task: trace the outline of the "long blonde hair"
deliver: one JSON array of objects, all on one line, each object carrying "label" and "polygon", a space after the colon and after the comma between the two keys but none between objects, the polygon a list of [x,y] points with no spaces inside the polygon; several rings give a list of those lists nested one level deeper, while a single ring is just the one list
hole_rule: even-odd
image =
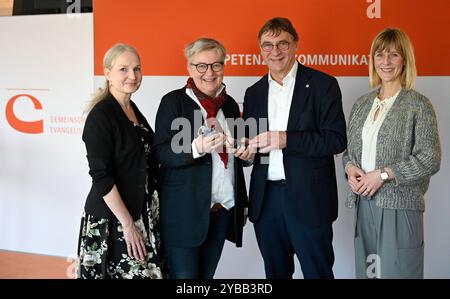
[{"label": "long blonde hair", "polygon": [[[103,68],[106,69],[111,70],[117,57],[121,55],[122,53],[126,52],[130,52],[135,54],[140,60],[139,55],[137,51],[133,46],[127,44],[119,43],[111,47],[105,54],[103,58]],[[94,94],[93,97],[89,103],[87,108],[84,112],[88,114],[96,104],[105,99],[109,92],[109,81],[106,79],[103,87],[98,89]]]},{"label": "long blonde hair", "polygon": [[416,68],[413,47],[411,42],[406,33],[397,28],[388,28],[377,34],[372,43],[370,52],[369,73],[370,87],[375,87],[381,84],[381,80],[376,71],[374,64],[374,56],[376,52],[388,49],[393,46],[403,59],[404,65],[401,75],[401,83],[403,87],[409,90],[414,88],[416,77]]}]

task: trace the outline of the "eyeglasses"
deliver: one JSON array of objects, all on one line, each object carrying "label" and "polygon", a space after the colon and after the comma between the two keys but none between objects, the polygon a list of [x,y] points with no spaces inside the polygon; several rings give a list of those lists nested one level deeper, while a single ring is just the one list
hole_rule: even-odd
[{"label": "eyeglasses", "polygon": [[219,72],[223,70],[223,68],[224,62],[216,62],[209,64],[204,63],[192,64],[191,62],[191,65],[196,67],[197,71],[200,73],[206,73],[209,67],[211,67],[212,71],[217,72]]},{"label": "eyeglasses", "polygon": [[283,51],[285,51],[289,49],[290,43],[287,41],[281,41],[275,45],[271,43],[267,42],[264,43],[260,45],[261,49],[266,52],[269,52],[273,50],[275,46],[278,50]]}]

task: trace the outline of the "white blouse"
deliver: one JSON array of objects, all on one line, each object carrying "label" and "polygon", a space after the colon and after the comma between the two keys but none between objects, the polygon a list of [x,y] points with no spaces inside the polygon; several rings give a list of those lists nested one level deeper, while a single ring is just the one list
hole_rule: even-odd
[{"label": "white blouse", "polygon": [[[228,161],[227,168],[225,168],[223,163],[220,158],[219,154],[216,152],[211,153],[212,161],[212,169],[211,208],[215,203],[219,203],[228,210],[232,208],[235,204],[234,191],[235,186],[234,185],[234,155],[231,153],[228,154]],[[224,133],[228,136],[232,136],[224,115],[222,109],[219,109],[216,118]],[[204,120],[206,123],[207,116],[207,112],[200,103],[198,99],[195,95],[192,89],[186,88],[186,93],[201,109]],[[194,160],[195,159],[204,156],[206,153],[199,154],[195,145],[196,138],[191,143]],[[225,86],[223,84],[216,94],[219,95]]]},{"label": "white blouse", "polygon": [[[376,97],[373,104],[369,114],[364,124],[362,131],[362,154],[361,167],[364,172],[369,172],[375,170],[376,156],[376,150],[377,138],[379,130],[384,120],[390,109],[394,103],[400,91],[393,96],[385,99],[381,101],[378,97]],[[379,110],[378,114],[376,119],[374,119],[377,110]]]}]

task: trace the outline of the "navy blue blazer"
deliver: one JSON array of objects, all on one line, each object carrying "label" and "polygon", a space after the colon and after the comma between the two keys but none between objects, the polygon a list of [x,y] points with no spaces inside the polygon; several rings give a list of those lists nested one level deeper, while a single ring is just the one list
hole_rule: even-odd
[{"label": "navy blue blazer", "polygon": [[[184,88],[167,93],[162,99],[157,113],[155,125],[154,148],[155,157],[160,164],[160,195],[161,237],[166,245],[177,247],[196,247],[202,244],[207,236],[210,219],[211,191],[212,183],[212,159],[210,153],[194,160],[191,150],[191,144],[203,122],[201,115],[201,109],[186,93]],[[235,159],[234,167],[235,177],[235,204],[232,224],[227,235],[227,239],[235,243],[239,248],[242,244],[242,236],[244,217],[244,208],[247,204],[247,195],[241,160]],[[179,140],[188,150],[178,153],[174,152],[171,146],[174,136],[178,134],[182,128],[171,129],[172,121],[177,118],[184,118],[190,125],[190,132],[188,140]],[[240,117],[239,107],[232,97],[228,96],[225,102],[221,108],[226,118],[236,119]],[[194,111],[200,112],[201,122],[194,122]],[[176,136],[174,140],[178,140]]]},{"label": "navy blue blazer", "polygon": [[[346,127],[340,89],[336,79],[322,72],[298,64],[298,68],[287,128],[287,146],[283,150],[283,160],[288,192],[288,200],[286,210],[289,219],[311,227],[315,227],[332,222],[337,218],[338,208],[338,199],[334,159],[333,155],[344,151],[347,143],[346,134]],[[269,155],[257,153],[254,160],[249,193],[249,219],[254,223],[258,221],[263,203],[268,168],[268,164],[261,163],[261,157]],[[268,119],[268,74],[246,90],[244,101],[244,107],[243,116],[245,120],[252,118],[258,119],[263,118]],[[258,134],[268,130],[268,128],[260,128],[258,123]]]}]

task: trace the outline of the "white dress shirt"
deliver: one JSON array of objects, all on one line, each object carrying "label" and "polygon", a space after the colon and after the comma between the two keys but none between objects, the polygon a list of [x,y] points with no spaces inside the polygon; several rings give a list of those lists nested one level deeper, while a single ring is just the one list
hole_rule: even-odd
[{"label": "white dress shirt", "polygon": [[[289,115],[294,89],[298,66],[295,62],[290,71],[283,80],[283,86],[273,80],[269,72],[268,80],[269,84],[268,103],[268,115],[269,131],[286,131],[288,122]],[[269,154],[268,180],[284,180],[285,176],[282,149],[271,150]]]},{"label": "white dress shirt", "polygon": [[[393,97],[387,98],[382,101],[377,97],[375,99],[369,114],[364,124],[362,131],[362,152],[361,167],[364,172],[369,172],[375,170],[376,162],[376,152],[377,138],[379,130],[390,109],[394,103],[399,93],[398,91]],[[375,113],[378,108],[379,110],[376,120],[374,120]]]},{"label": "white dress shirt", "polygon": [[[211,208],[215,203],[219,203],[228,210],[235,206],[234,190],[234,155],[230,153],[228,156],[228,163],[226,169],[218,153],[214,152],[211,153],[212,159],[212,173]],[[231,136],[225,117],[221,109],[219,109],[216,118],[218,122],[227,136]],[[196,102],[201,109],[203,117],[206,124],[207,112],[203,107],[198,99],[195,95],[192,89],[186,88],[186,93],[192,100]],[[196,137],[192,143],[192,151],[194,159],[201,157],[206,153],[199,154],[195,145]],[[223,84],[216,94],[217,95],[226,87]]]}]

